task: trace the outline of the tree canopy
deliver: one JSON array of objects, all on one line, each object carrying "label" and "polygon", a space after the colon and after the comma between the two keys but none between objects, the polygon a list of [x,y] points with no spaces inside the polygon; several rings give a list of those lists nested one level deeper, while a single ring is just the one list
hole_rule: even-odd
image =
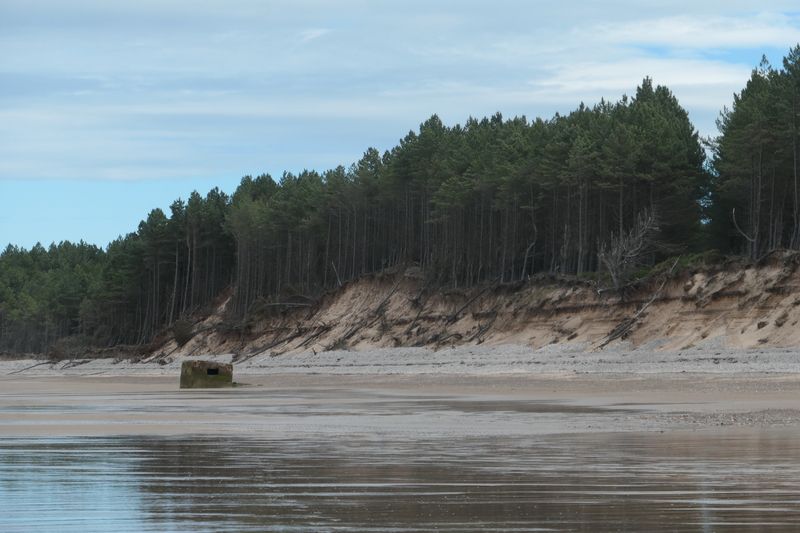
[{"label": "tree canopy", "polygon": [[783,60],[782,68],[774,69],[765,58],[753,72],[744,89],[734,96],[733,106],[723,110],[718,120],[720,134],[713,146],[713,174],[710,189],[713,214],[712,226],[718,246],[728,251],[745,254],[755,259],[777,248],[797,249],[800,245],[800,183],[798,179],[798,135],[800,131],[800,45],[793,48]]},{"label": "tree canopy", "polygon": [[370,147],[356,163],[321,172],[285,173],[277,180],[268,175],[245,176],[232,196],[216,189],[173,202],[168,213],[154,208],[133,232],[110,243],[104,250],[82,242],[36,246],[28,250],[9,245],[0,255],[0,350],[45,352],[62,337],[78,337],[88,345],[143,344],[181,318],[207,306],[222,294],[231,296],[227,311],[233,321],[243,322],[265,302],[313,296],[369,273],[402,264],[417,264],[432,286],[466,287],[485,282],[519,282],[538,272],[582,275],[603,270],[609,246],[637,233],[633,227],[646,216],[658,230],[644,260],[652,264],[672,255],[711,248],[757,257],[778,247],[800,248],[800,193],[798,181],[798,117],[800,110],[800,47],[794,47],[777,70],[764,61],[719,120],[720,135],[711,144],[710,161],[687,114],[671,91],[646,77],[632,96],[578,108],[550,119],[492,116],[448,127],[435,114],[384,153]]}]

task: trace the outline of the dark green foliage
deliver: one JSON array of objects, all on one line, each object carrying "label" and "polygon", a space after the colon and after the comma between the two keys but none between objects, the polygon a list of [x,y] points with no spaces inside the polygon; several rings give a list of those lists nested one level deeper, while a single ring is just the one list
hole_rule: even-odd
[{"label": "dark green foliage", "polygon": [[530,121],[521,116],[506,121],[500,114],[450,127],[434,115],[383,155],[371,147],[353,166],[318,172],[285,173],[277,182],[269,176],[245,177],[231,197],[214,188],[204,197],[195,192],[171,205],[169,214],[154,209],[132,234],[117,239],[104,250],[83,244],[63,243],[46,250],[39,245],[28,251],[10,247],[0,256],[0,350],[45,351],[59,338],[77,334],[97,346],[144,343],[170,328],[179,343],[192,334],[188,314],[203,308],[230,287],[227,324],[244,323],[254,309],[281,309],[293,302],[312,302],[315,296],[364,275],[397,265],[416,265],[429,284],[459,288],[487,281],[518,282],[540,272],[591,276],[602,270],[597,251],[628,231],[645,212],[657,216],[659,232],[635,264],[653,265],[669,256],[697,252],[710,245],[728,250],[710,240],[730,238],[731,246],[742,247],[724,213],[734,206],[740,208],[748,229],[753,227],[751,160],[760,152],[768,161],[761,186],[773,199],[773,216],[783,212],[781,227],[759,225],[759,250],[780,242],[796,244],[792,180],[786,181],[787,157],[791,160],[796,129],[790,112],[794,101],[766,98],[771,89],[798,99],[800,70],[793,50],[784,74],[760,70],[721,121],[723,135],[715,151],[716,173],[706,171],[703,150],[687,114],[670,91],[645,79],[633,98],[580,107],[568,115]]},{"label": "dark green foliage", "polygon": [[82,357],[86,352],[88,348],[92,347],[91,339],[79,334],[77,335],[71,335],[59,338],[51,345],[48,354],[50,358],[57,361]]},{"label": "dark green foliage", "polygon": [[721,113],[718,122],[720,134],[714,145],[713,167],[715,171],[709,190],[710,235],[723,251],[742,253],[755,260],[778,248],[797,249],[800,245],[800,178],[798,170],[800,125],[800,46],[795,46],[783,61],[783,69],[775,70],[764,58],[758,68],[754,69],[746,87],[734,97],[733,105]]},{"label": "dark green foliage", "polygon": [[37,245],[28,251],[9,245],[0,255],[0,350],[21,352],[45,352],[57,339],[83,332],[81,317],[85,295],[93,290],[100,276],[105,257],[103,251],[94,246],[83,243],[73,244],[67,242],[47,248]]},{"label": "dark green foliage", "polygon": [[227,225],[237,242],[237,291],[231,310],[241,316],[259,299],[279,301],[296,294],[312,294],[393,264],[417,264],[439,285],[466,286],[487,280],[518,281],[537,271],[580,273],[598,270],[597,247],[632,224],[646,210],[659,214],[661,251],[650,255],[650,263],[662,254],[687,251],[700,227],[700,200],[707,175],[703,170],[704,154],[689,118],[669,90],[646,79],[634,98],[590,107],[582,106],[568,116],[530,122],[523,117],[505,121],[499,114],[482,120],[469,119],[464,126],[446,127],[436,115],[402,138],[398,146],[381,156],[372,148],[349,170],[342,167],[323,173],[284,174],[277,186],[266,175],[257,179],[245,178],[233,198]]},{"label": "dark green foliage", "polygon": [[138,231],[111,242],[105,251],[84,243],[74,244],[63,242],[46,249],[39,244],[28,251],[10,245],[0,256],[0,350],[19,352],[46,352],[52,348],[64,351],[53,343],[59,338],[79,335],[93,346],[144,343],[177,319],[207,304],[233,281],[235,244],[224,226],[231,201],[215,188],[204,198],[193,192],[187,207],[181,200],[173,203],[169,219],[160,209],[153,210],[139,225]]}]

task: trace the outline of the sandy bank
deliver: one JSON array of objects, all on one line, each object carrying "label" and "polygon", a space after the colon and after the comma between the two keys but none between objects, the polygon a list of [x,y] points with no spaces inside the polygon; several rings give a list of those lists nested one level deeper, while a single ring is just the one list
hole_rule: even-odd
[{"label": "sandy bank", "polygon": [[786,349],[800,346],[800,253],[775,252],[756,264],[734,261],[658,272],[623,291],[609,291],[592,280],[542,275],[519,283],[487,284],[469,288],[432,287],[413,269],[387,271],[344,284],[341,288],[296,306],[288,296],[252,312],[244,323],[228,312],[230,296],[196,316],[190,333],[183,332],[180,346],[171,330],[164,330],[147,348],[154,357],[196,356],[211,353],[231,353],[242,359],[257,356],[331,352],[338,349],[368,351],[412,346],[436,350],[467,346],[498,347],[513,345],[548,351],[551,346],[581,351],[638,349],[679,353],[693,348],[735,350]]}]

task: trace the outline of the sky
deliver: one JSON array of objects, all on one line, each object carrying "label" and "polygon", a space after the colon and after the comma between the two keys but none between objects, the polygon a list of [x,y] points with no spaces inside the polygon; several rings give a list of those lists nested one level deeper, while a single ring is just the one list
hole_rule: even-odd
[{"label": "sky", "polygon": [[449,125],[499,112],[505,116],[550,117],[586,104],[633,94],[645,75],[673,90],[702,136],[715,135],[717,114],[743,86],[764,53],[777,67],[789,48],[800,42],[800,7],[796,1],[573,1],[371,0],[69,0],[0,0],[0,243],[30,247],[37,242],[84,241],[101,245],[134,230],[149,211],[197,190],[203,194],[216,185],[231,194],[243,175],[321,170],[356,162],[370,145],[384,151],[435,112]]}]

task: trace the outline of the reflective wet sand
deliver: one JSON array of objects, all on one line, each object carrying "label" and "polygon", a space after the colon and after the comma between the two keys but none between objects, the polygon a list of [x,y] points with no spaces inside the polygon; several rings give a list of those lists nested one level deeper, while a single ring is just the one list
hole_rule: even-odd
[{"label": "reflective wet sand", "polygon": [[800,527],[800,428],[794,423],[696,430],[679,422],[690,414],[730,416],[715,401],[786,411],[797,405],[793,380],[760,392],[761,384],[736,383],[700,391],[690,382],[656,390],[639,380],[615,387],[608,383],[571,383],[513,379],[405,381],[377,378],[372,383],[343,380],[308,379],[258,384],[228,391],[175,391],[172,382],[94,381],[75,383],[55,380],[3,386],[0,390],[0,531],[564,531],[797,531]]}]

